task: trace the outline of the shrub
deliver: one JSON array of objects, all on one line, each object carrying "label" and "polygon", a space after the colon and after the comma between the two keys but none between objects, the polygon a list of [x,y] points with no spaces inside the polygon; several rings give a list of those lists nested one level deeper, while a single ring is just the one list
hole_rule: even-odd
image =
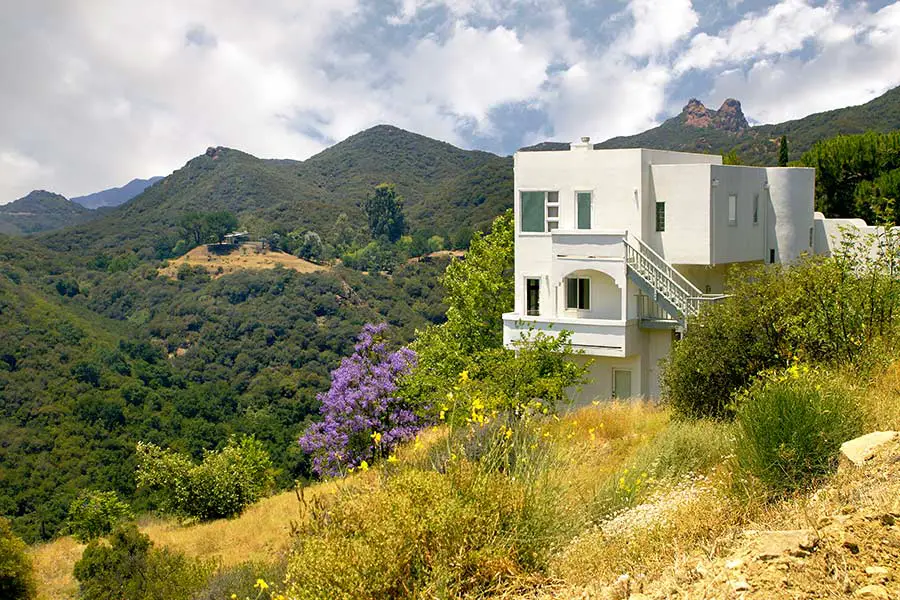
[{"label": "shrub", "polygon": [[74,576],[79,581],[80,595],[83,600],[188,600],[203,586],[211,571],[212,565],[191,560],[182,554],[153,548],[150,539],[139,531],[135,525],[131,524],[115,530],[110,537],[108,545],[93,541],[85,549],[81,559],[74,565]]},{"label": "shrub", "polygon": [[36,585],[33,574],[33,568],[31,559],[27,552],[27,545],[20,539],[14,535],[7,520],[0,516],[0,598],[11,600],[26,600],[36,597]]},{"label": "shrub", "polygon": [[109,491],[87,491],[79,495],[70,505],[68,513],[67,529],[78,541],[86,542],[109,533],[121,520],[131,518],[130,506],[119,499],[115,492]]},{"label": "shrub", "polygon": [[270,458],[260,442],[252,437],[243,437],[239,441],[232,437],[223,450],[211,452],[207,451],[201,464],[196,465],[185,455],[150,444],[138,443],[137,448],[138,465],[137,476],[138,486],[159,492],[163,510],[171,513],[193,517],[203,520],[231,517],[239,514],[248,506],[261,498],[271,490],[274,484],[274,472]]},{"label": "shrub", "polygon": [[878,362],[875,353],[895,339],[900,323],[900,282],[896,275],[900,267],[900,234],[885,232],[877,236],[860,237],[845,233],[845,241],[832,257],[808,257],[793,265],[768,265],[740,273],[730,281],[730,299],[710,307],[690,322],[685,337],[674,346],[664,365],[662,381],[664,395],[678,414],[689,417],[731,418],[731,396],[749,384],[756,375],[764,370],[788,366],[795,356],[823,365],[848,364],[866,369]]},{"label": "shrub", "polygon": [[[439,470],[422,470],[406,465],[389,465],[380,478],[372,478],[344,490],[333,500],[313,507],[309,521],[299,535],[289,565],[290,590],[287,596],[299,599],[327,598],[340,599],[485,597],[515,577],[545,570],[554,551],[559,548],[569,528],[569,514],[561,508],[561,492],[549,479],[552,463],[533,469],[534,461],[521,460],[539,438],[538,430],[498,427],[484,435],[476,424],[469,433],[488,436],[478,449],[476,441],[451,440]],[[474,461],[465,456],[466,447],[481,458]],[[519,459],[511,466],[508,457],[518,454]],[[542,448],[528,458],[537,460]]]},{"label": "shrub", "polygon": [[312,469],[319,475],[339,475],[343,470],[356,467],[381,455],[389,455],[397,444],[412,439],[422,425],[416,415],[396,393],[398,378],[407,373],[415,363],[416,355],[406,347],[392,353],[388,351],[383,336],[387,326],[367,324],[359,335],[354,354],[343,359],[339,367],[332,372],[332,383],[328,393],[320,394],[322,421],[311,426],[298,441],[302,449],[312,455]]},{"label": "shrub", "polygon": [[850,391],[830,378],[826,372],[795,365],[786,371],[761,377],[738,399],[737,422],[739,433],[737,445],[737,456],[740,469],[763,483],[771,492],[778,494],[806,488],[836,468],[840,445],[861,433],[863,420],[861,410]]},{"label": "shrub", "polygon": [[[221,568],[208,579],[204,588],[194,596],[191,600],[222,600],[234,597],[241,599],[251,598],[257,600],[272,598],[278,598],[277,591],[284,579],[287,567],[285,558],[281,558],[273,564],[256,562],[248,562],[229,567]],[[260,581],[264,582],[269,595],[261,594],[263,586]]]}]

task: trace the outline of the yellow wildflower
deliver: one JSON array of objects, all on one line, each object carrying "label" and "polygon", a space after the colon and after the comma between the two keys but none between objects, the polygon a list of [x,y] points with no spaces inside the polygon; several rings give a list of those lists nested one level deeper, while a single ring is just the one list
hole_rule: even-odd
[{"label": "yellow wildflower", "polygon": [[392,454],[387,458],[387,462],[390,463],[394,463],[398,462],[396,455]]},{"label": "yellow wildflower", "polygon": [[374,432],[370,435],[376,445],[380,444],[382,438],[382,434],[378,432]]},{"label": "yellow wildflower", "polygon": [[259,589],[261,590],[265,590],[269,588],[268,584],[262,579],[260,577],[259,580],[258,578],[254,587]]},{"label": "yellow wildflower", "polygon": [[369,468],[368,462],[364,460],[360,463],[359,467],[358,467],[360,471],[364,472],[368,470]]},{"label": "yellow wildflower", "polygon": [[460,374],[459,379],[460,383],[465,382],[469,380],[469,375],[467,370],[463,370]]},{"label": "yellow wildflower", "polygon": [[506,439],[510,439],[513,435],[513,431],[511,428],[507,428],[504,434],[506,438]]}]

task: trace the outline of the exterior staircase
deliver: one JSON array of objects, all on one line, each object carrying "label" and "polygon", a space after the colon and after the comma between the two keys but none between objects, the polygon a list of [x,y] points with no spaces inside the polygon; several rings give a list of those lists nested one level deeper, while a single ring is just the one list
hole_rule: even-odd
[{"label": "exterior staircase", "polygon": [[679,327],[686,328],[689,317],[699,314],[703,306],[720,301],[728,296],[717,294],[704,294],[685,277],[640,239],[632,235],[626,235],[624,239],[627,276],[634,283],[650,298],[660,306]]}]

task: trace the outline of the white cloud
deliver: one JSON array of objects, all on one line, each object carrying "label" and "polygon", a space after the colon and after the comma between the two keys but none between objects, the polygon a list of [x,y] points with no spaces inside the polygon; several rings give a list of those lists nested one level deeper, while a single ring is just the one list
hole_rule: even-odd
[{"label": "white cloud", "polygon": [[773,55],[792,52],[801,49],[806,41],[813,39],[844,39],[853,34],[853,30],[838,22],[841,7],[836,1],[831,0],[823,6],[813,6],[806,0],[783,0],[761,14],[750,14],[728,29],[716,35],[701,33],[693,38],[689,48],[675,63],[675,73],[683,73],[692,69],[708,69],[715,66],[731,64],[753,58],[757,59]]},{"label": "white cloud", "polygon": [[632,0],[629,8],[634,20],[634,26],[625,43],[625,49],[628,54],[638,57],[652,56],[668,52],[674,44],[685,37],[697,26],[699,18],[693,7],[691,0],[669,0],[662,2],[655,0]]},{"label": "white cloud", "polygon": [[896,67],[900,62],[900,3],[895,3],[873,14],[862,12],[835,14],[835,21],[820,28],[815,39],[819,51],[812,57],[777,55],[751,60],[752,64],[746,69],[729,69],[716,78],[713,94],[716,98],[729,96],[740,98],[749,115],[759,122],[774,123],[802,117],[812,113],[863,103],[899,84],[900,72]]}]

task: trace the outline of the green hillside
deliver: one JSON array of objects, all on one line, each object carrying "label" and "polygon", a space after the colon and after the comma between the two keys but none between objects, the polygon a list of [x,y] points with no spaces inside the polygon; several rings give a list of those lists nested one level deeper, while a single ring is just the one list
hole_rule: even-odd
[{"label": "green hillside", "polygon": [[69,502],[82,489],[114,489],[140,509],[148,507],[148,498],[134,495],[134,446],[140,440],[174,447],[200,458],[204,449],[220,448],[231,434],[252,434],[264,442],[279,470],[279,484],[284,486],[307,475],[308,464],[295,442],[308,417],[318,410],[316,394],[328,388],[329,372],[349,352],[363,322],[390,322],[397,342],[408,342],[415,329],[444,319],[438,278],[446,262],[419,262],[398,268],[391,278],[342,269],[305,275],[288,269],[240,272],[214,279],[202,272],[182,272],[176,280],[158,276],[150,264],[117,273],[72,265],[70,257],[41,248],[34,240],[0,236],[0,440],[0,514],[12,518],[15,529],[29,541],[51,537],[60,532]]},{"label": "green hillside", "polygon": [[777,124],[760,125],[746,128],[726,128],[714,123],[710,126],[701,127],[690,124],[691,103],[679,115],[669,119],[659,126],[634,136],[616,137],[597,144],[596,148],[626,148],[641,147],[724,154],[734,149],[745,163],[757,165],[777,165],[780,136],[788,136],[791,160],[797,160],[818,141],[841,134],[855,134],[869,131],[886,132],[900,129],[900,86],[865,104],[810,115],[804,118]]},{"label": "green hillside", "polygon": [[301,228],[329,233],[339,213],[346,213],[353,225],[365,223],[362,207],[366,195],[379,183],[392,182],[404,198],[410,232],[423,229],[447,238],[463,228],[484,228],[493,217],[512,204],[512,159],[476,151],[466,151],[426,137],[383,125],[361,132],[307,160],[265,160],[228,148],[212,148],[122,207],[91,223],[47,235],[43,240],[52,249],[93,254],[104,251],[134,250],[141,258],[153,258],[159,245],[171,247],[177,239],[179,218],[188,211],[229,210],[245,222],[250,219],[267,223],[273,230],[287,232]]},{"label": "green hillside", "polygon": [[4,205],[0,205],[0,234],[21,236],[60,228],[70,225],[89,221],[99,216],[97,212],[70,201],[60,195],[41,190],[35,190],[24,197]]}]

